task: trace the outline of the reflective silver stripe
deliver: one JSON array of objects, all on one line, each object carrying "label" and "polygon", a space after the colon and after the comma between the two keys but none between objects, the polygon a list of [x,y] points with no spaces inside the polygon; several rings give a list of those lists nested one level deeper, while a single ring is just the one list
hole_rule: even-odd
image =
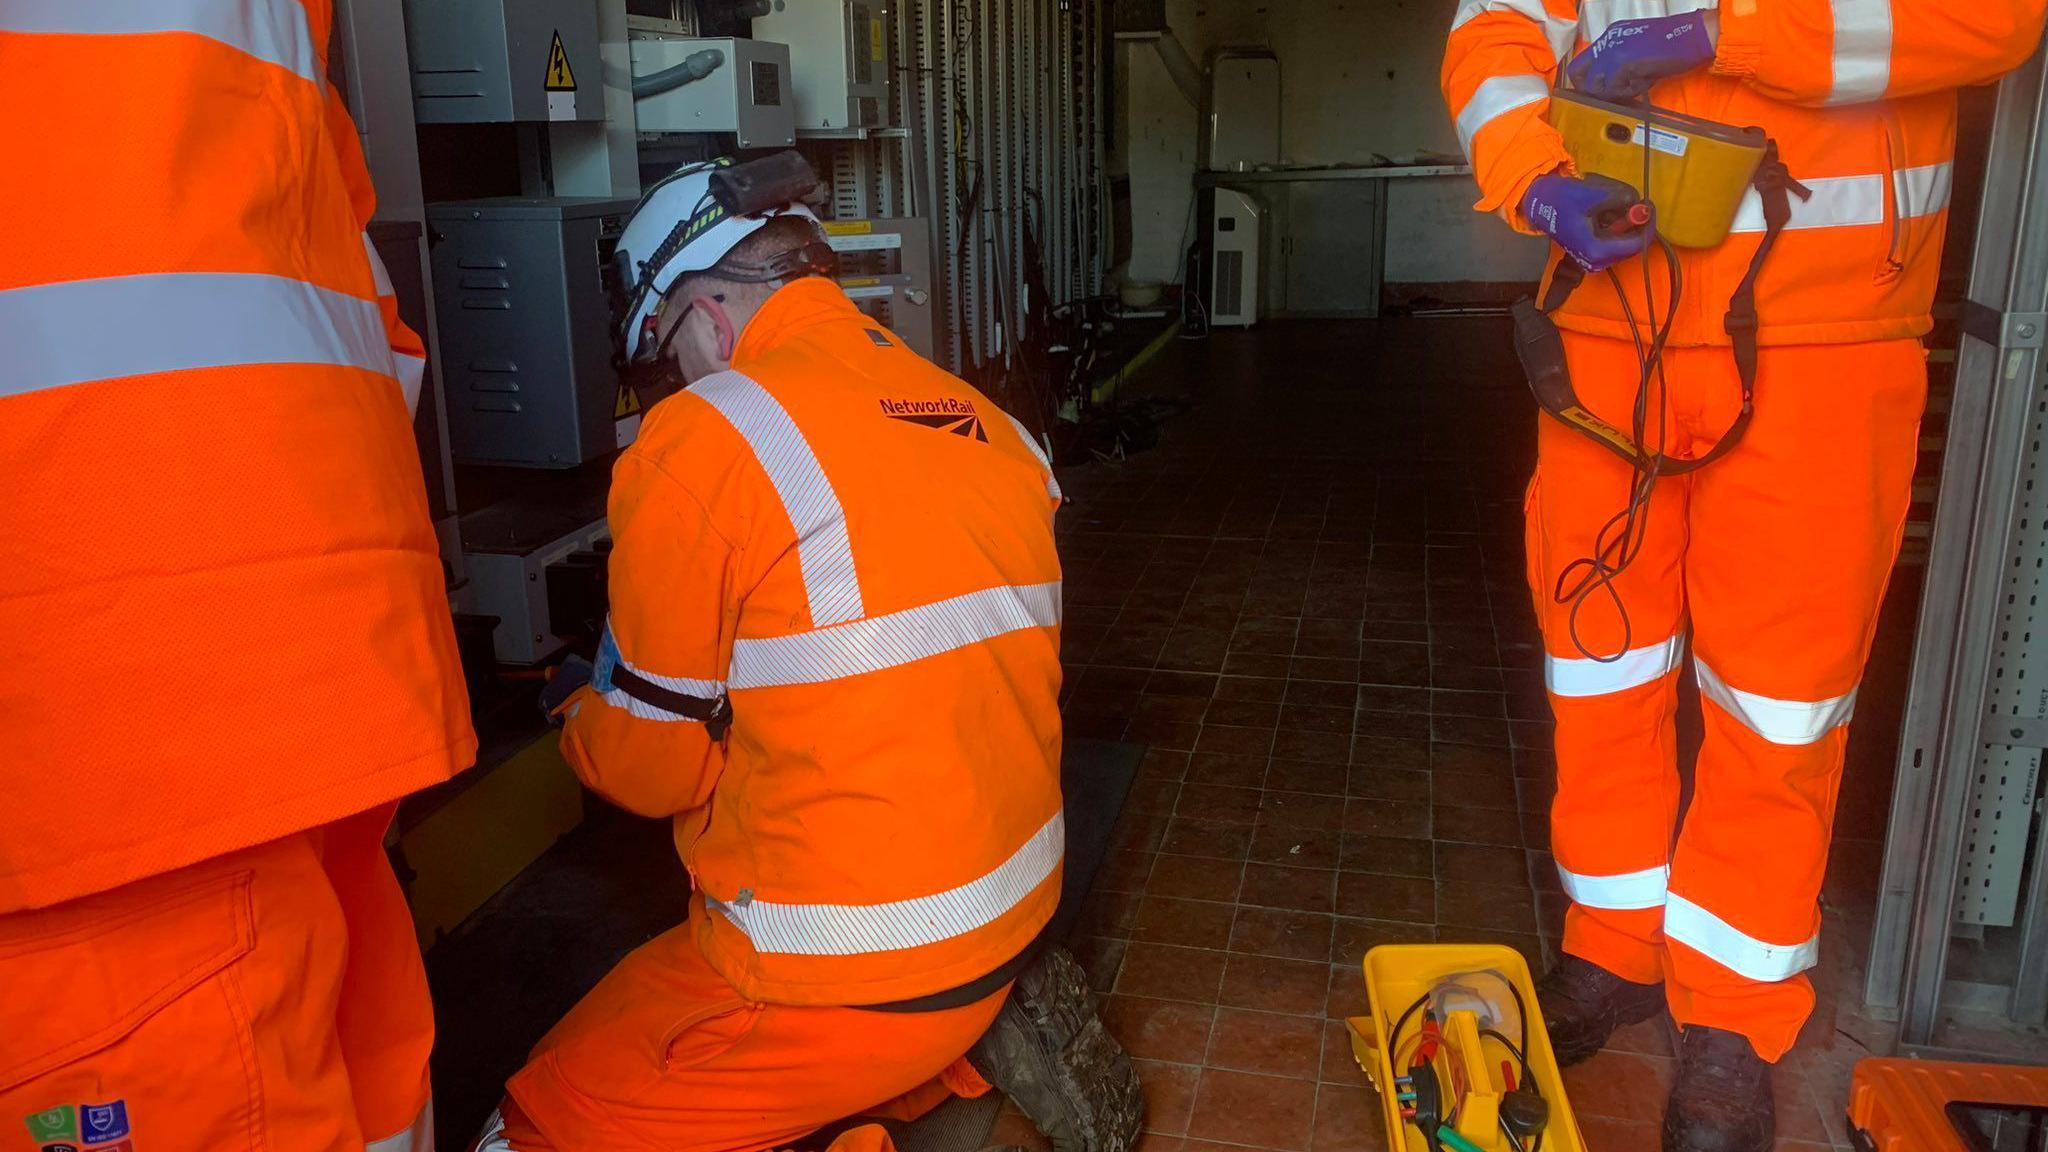
[{"label": "reflective silver stripe", "polygon": [[395,296],[395,290],[386,268],[369,235],[365,232],[362,236],[365,253],[372,272],[376,295],[380,297]]},{"label": "reflective silver stripe", "polygon": [[1042,468],[1048,493],[1055,500],[1063,500],[1063,495],[1054,475],[1051,463],[1043,448],[1025,426],[1012,415],[1006,412],[1004,414]]},{"label": "reflective silver stripe", "polygon": [[173,371],[256,364],[320,364],[358,368],[394,378],[397,373],[377,303],[285,277],[242,273],[163,273],[58,282],[0,292],[0,398],[86,382]]},{"label": "reflective silver stripe", "polygon": [[994,587],[918,607],[828,628],[771,638],[734,640],[729,678],[733,690],[825,682],[900,666],[1016,631],[1057,625],[1061,617],[1059,582],[1036,585]]},{"label": "reflective silver stripe", "polygon": [[1946,209],[1950,204],[1953,176],[1953,163],[1945,163],[1900,169],[1893,173],[1894,196],[1899,218],[1913,218],[1932,215]]},{"label": "reflective silver stripe", "polygon": [[1703,661],[1696,657],[1694,662],[1701,693],[1756,734],[1773,743],[1786,746],[1801,746],[1815,743],[1852,718],[1857,691],[1853,689],[1841,696],[1815,701],[1798,701],[1773,698],[1731,687]]},{"label": "reflective silver stripe", "polygon": [[1781,982],[1815,965],[1818,955],[1818,935],[1793,945],[1771,944],[1743,933],[1719,917],[1674,892],[1668,896],[1664,920],[1664,932],[1668,939],[1684,944],[1738,974],[1759,983]]},{"label": "reflective silver stripe", "polygon": [[422,387],[426,363],[425,358],[403,353],[393,353],[397,377],[408,412],[416,415]]},{"label": "reflective silver stripe", "polygon": [[1549,82],[1542,76],[1531,74],[1510,74],[1490,77],[1480,84],[1458,115],[1456,126],[1465,155],[1471,159],[1473,140],[1481,129],[1499,117],[1513,110],[1548,99],[1551,90]]},{"label": "reflective silver stripe", "polygon": [[322,82],[322,70],[301,0],[32,0],[8,0],[0,5],[0,32],[96,35],[137,35],[185,33],[213,40],[316,83]]},{"label": "reflective silver stripe", "polygon": [[1615,660],[1604,662],[1588,658],[1569,659],[1546,655],[1544,668],[1546,685],[1551,693],[1564,697],[1591,697],[1620,692],[1659,680],[1679,667],[1685,643],[1683,632],[1657,644],[1628,650]]},{"label": "reflective silver stripe", "polygon": [[1451,31],[1455,32],[1473,19],[1489,13],[1509,13],[1523,17],[1541,28],[1555,58],[1562,62],[1573,48],[1577,32],[1577,22],[1550,14],[1541,0],[1463,0],[1455,14]]},{"label": "reflective silver stripe", "polygon": [[1882,98],[1889,86],[1893,35],[1893,17],[1890,0],[1830,0],[1833,18],[1832,81],[1826,104],[1837,105],[1875,101]]},{"label": "reflective silver stripe", "polygon": [[1588,44],[1599,39],[1612,24],[1624,20],[1657,18],[1716,8],[1719,0],[1582,0],[1579,9],[1579,26],[1583,40]]},{"label": "reflective silver stripe", "polygon": [[473,1146],[473,1152],[517,1152],[504,1135],[505,1126],[501,1109],[494,1109],[486,1119],[482,1129]]},{"label": "reflective silver stripe", "polygon": [[791,521],[798,540],[798,555],[814,626],[820,627],[860,619],[864,610],[845,517],[840,501],[800,429],[779,402],[756,382],[736,372],[728,371],[709,376],[690,387],[689,392],[705,400],[732,424],[749,445],[776,490]]},{"label": "reflective silver stripe", "polygon": [[[1790,199],[1791,215],[1786,230],[1879,225],[1885,222],[1886,177],[1881,175],[1813,178],[1801,180],[1814,194],[1804,202],[1795,196]],[[1737,233],[1762,233],[1766,227],[1760,194],[1753,188],[1745,193],[1730,231]]]},{"label": "reflective silver stripe", "polygon": [[365,1146],[365,1152],[434,1152],[433,1104],[431,1098],[416,1118],[406,1129],[386,1137],[368,1141]]},{"label": "reflective silver stripe", "polygon": [[700,719],[675,712],[633,695],[625,689],[614,685],[613,676],[616,669],[623,668],[639,679],[672,692],[713,702],[727,695],[727,685],[722,681],[657,674],[637,666],[623,658],[608,617],[591,675],[591,685],[607,703],[637,718],[665,722],[702,723]]},{"label": "reflective silver stripe", "polygon": [[1576,903],[1589,908],[1613,910],[1632,910],[1658,907],[1665,904],[1669,874],[1668,865],[1630,873],[1606,876],[1574,873],[1560,865],[1558,869],[1565,892]]},{"label": "reflective silver stripe", "polygon": [[1064,820],[1062,812],[1056,813],[1001,865],[969,883],[934,895],[874,905],[784,904],[750,897],[724,902],[707,898],[707,902],[750,939],[758,953],[847,956],[908,949],[955,938],[995,922],[1032,894],[1058,867],[1064,851]]}]

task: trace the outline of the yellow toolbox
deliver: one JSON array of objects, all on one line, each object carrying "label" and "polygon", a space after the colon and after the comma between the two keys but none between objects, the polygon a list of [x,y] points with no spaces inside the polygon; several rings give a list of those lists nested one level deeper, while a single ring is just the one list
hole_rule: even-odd
[{"label": "yellow toolbox", "polygon": [[[1412,1060],[1428,1018],[1444,1005],[1436,1069],[1459,1087],[1452,1137],[1440,1141],[1445,1149],[1475,1148],[1490,1152],[1514,1152],[1515,1146],[1499,1121],[1510,1075],[1520,1078],[1520,1066],[1506,1044],[1492,1037],[1482,1039],[1480,1019],[1467,1007],[1473,999],[1488,1000],[1487,987],[1499,988],[1527,1024],[1526,1072],[1549,1114],[1539,1137],[1524,1141],[1525,1150],[1540,1139],[1543,1152],[1584,1152],[1585,1146],[1571,1112],[1552,1048],[1538,1012],[1533,982],[1523,956],[1509,947],[1494,945],[1423,944],[1377,946],[1362,961],[1372,1015],[1348,1020],[1354,1056],[1378,1090],[1389,1148],[1431,1152],[1419,1127],[1404,1118],[1407,1068],[1396,1067],[1397,1051]],[[1484,977],[1497,974],[1502,984],[1493,984]],[[1427,1009],[1415,1010],[1430,998]]]},{"label": "yellow toolbox", "polygon": [[[1627,183],[1654,206],[1656,231],[1678,247],[1714,247],[1727,237],[1766,150],[1766,135],[1760,127],[1736,127],[1643,105],[1614,104],[1562,89],[1549,100],[1549,122],[1559,131],[1580,175],[1596,174]],[[1645,184],[1645,157],[1648,161],[1648,188]]]}]

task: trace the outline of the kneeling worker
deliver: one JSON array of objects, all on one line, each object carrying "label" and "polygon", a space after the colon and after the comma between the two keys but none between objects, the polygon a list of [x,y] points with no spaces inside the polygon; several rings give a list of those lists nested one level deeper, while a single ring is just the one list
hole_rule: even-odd
[{"label": "kneeling worker", "polygon": [[[670,818],[695,891],[688,921],[629,954],[539,1044],[508,1086],[500,1130],[486,1135],[485,1149],[772,1149],[852,1115],[911,1118],[954,1093],[977,1096],[990,1088],[964,1057],[997,1019],[1014,973],[1059,901],[1064,835],[1058,768],[1060,570],[1051,529],[1058,491],[1035,443],[982,394],[920,358],[854,306],[831,278],[834,260],[817,220],[796,202],[737,208],[725,192],[747,167],[713,163],[680,170],[644,196],[620,239],[634,292],[623,332],[626,358],[687,388],[655,405],[613,474],[610,618],[590,683],[565,699],[564,753],[587,785],[635,813]],[[834,1149],[887,1149],[884,1129],[868,1123],[838,1137]]]}]

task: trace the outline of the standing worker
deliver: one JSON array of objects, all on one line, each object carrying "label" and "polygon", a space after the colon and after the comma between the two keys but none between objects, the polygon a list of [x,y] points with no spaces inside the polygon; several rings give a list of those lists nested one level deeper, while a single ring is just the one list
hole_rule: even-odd
[{"label": "standing worker", "polygon": [[[565,755],[586,785],[634,813],[671,820],[694,890],[688,921],[629,954],[536,1047],[483,1140],[484,1149],[732,1152],[779,1147],[850,1116],[912,1119],[953,1094],[980,1095],[996,1080],[1041,1125],[1100,1149],[1104,1108],[1130,1108],[1120,1140],[1135,1134],[1135,1081],[1093,1013],[1072,962],[1025,965],[1060,896],[1065,831],[1059,778],[1060,570],[1052,528],[1059,491],[1035,442],[982,394],[922,359],[854,306],[831,277],[835,259],[815,218],[796,200],[816,179],[793,152],[737,167],[718,162],[683,168],[645,194],[618,242],[631,294],[622,331],[626,361],[680,393],[658,402],[614,471],[610,500],[610,617],[588,685],[557,676]],[[886,1151],[885,1129],[869,1122],[838,1134],[837,1152]],[[1039,1058],[1016,1083],[991,1064],[1022,1051]],[[781,189],[742,205],[737,188]],[[1024,1006],[1004,1008],[1013,977]]]},{"label": "standing worker", "polygon": [[396,799],[469,765],[475,748],[408,409],[423,361],[363,233],[373,202],[355,131],[327,79],[328,0],[10,1],[0,5],[0,91],[12,92],[0,146],[15,167],[0,250],[0,532],[0,624],[10,648],[0,713],[0,1150],[262,1148],[315,1152],[432,1148],[427,1062],[433,1022],[412,921],[382,844]]},{"label": "standing worker", "polygon": [[[1522,231],[1544,234],[1591,275],[1554,315],[1580,402],[1607,423],[1627,428],[1640,385],[1654,393],[1643,448],[1681,459],[1704,456],[1745,412],[1737,351],[1755,351],[1753,419],[1729,452],[1691,473],[1659,479],[1632,513],[1622,513],[1638,478],[1631,464],[1559,421],[1539,420],[1538,463],[1527,497],[1528,571],[1542,625],[1558,762],[1551,840],[1570,904],[1561,959],[1539,991],[1560,1059],[1589,1057],[1618,1025],[1669,1010],[1683,1030],[1680,1071],[1663,1122],[1665,1149],[1716,1152],[1769,1148],[1773,1129],[1770,1066],[1787,1052],[1812,1008],[1821,891],[1849,717],[1906,514],[1926,381],[1925,351],[1948,202],[1958,87],[1991,81],[2025,60],[2041,39],[2043,0],[1684,0],[1624,5],[1566,0],[1465,0],[1451,31],[1442,84],[1487,209]],[[1782,232],[1754,284],[1754,344],[1733,305],[1774,210],[1753,191],[1724,243],[1644,265],[1645,231],[1617,231],[1615,186],[1581,179],[1545,113],[1560,69],[1583,93],[1766,130],[1796,188]],[[1688,636],[1706,719],[1691,805],[1678,828],[1677,681]],[[1636,341],[1674,312],[1661,378],[1644,385]]]}]

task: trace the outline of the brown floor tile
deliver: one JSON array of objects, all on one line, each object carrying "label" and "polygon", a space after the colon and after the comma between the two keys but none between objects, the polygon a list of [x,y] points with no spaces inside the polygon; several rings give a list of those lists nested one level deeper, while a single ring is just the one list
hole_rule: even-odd
[{"label": "brown floor tile", "polygon": [[1230,942],[1234,906],[1229,904],[1146,896],[1139,903],[1129,934],[1132,940],[1200,948],[1222,949]]},{"label": "brown floor tile", "polygon": [[1325,1084],[1318,1093],[1311,1145],[1312,1152],[1384,1152],[1387,1148],[1385,1126],[1378,1095],[1364,1087],[1340,1084]]},{"label": "brown floor tile", "polygon": [[1432,769],[1443,771],[1514,776],[1514,755],[1504,748],[1459,744],[1436,744],[1431,747]]},{"label": "brown floor tile", "polygon": [[1342,832],[1277,821],[1262,821],[1254,833],[1247,858],[1255,862],[1310,868],[1335,869],[1341,861]]},{"label": "brown floor tile", "polygon": [[1167,826],[1160,847],[1163,852],[1183,855],[1204,856],[1230,860],[1244,860],[1253,835],[1253,825],[1241,823],[1197,820],[1192,818],[1174,817]]},{"label": "brown floor tile", "polygon": [[1113,839],[1115,849],[1148,852],[1158,851],[1171,816],[1169,811],[1135,812],[1127,809],[1118,820]]},{"label": "brown floor tile", "polygon": [[1320,794],[1266,790],[1261,794],[1260,824],[1336,832],[1343,827],[1347,802],[1342,797]]},{"label": "brown floor tile", "polygon": [[1187,1141],[1180,1136],[1150,1131],[1141,1131],[1137,1140],[1133,1146],[1133,1152],[1185,1152]]},{"label": "brown floor tile", "polygon": [[1581,1118],[1592,1117],[1658,1122],[1676,1074],[1676,1061],[1604,1050],[1562,1074],[1573,1113]]},{"label": "brown floor tile", "polygon": [[1243,866],[1240,862],[1215,858],[1162,854],[1157,858],[1142,889],[1149,895],[1184,899],[1231,903],[1237,899]]},{"label": "brown floor tile", "polygon": [[1428,803],[1432,795],[1432,776],[1431,772],[1354,764],[1348,770],[1346,787],[1348,796],[1366,799]]},{"label": "brown floor tile", "polygon": [[1507,810],[1460,807],[1439,803],[1434,810],[1433,825],[1435,838],[1440,841],[1498,845],[1518,848],[1523,846],[1523,824],[1519,813]]},{"label": "brown floor tile", "polygon": [[1247,677],[1283,681],[1288,678],[1292,657],[1242,652],[1235,652],[1228,655],[1221,670],[1227,684],[1232,678]]},{"label": "brown floor tile", "polygon": [[1327,1084],[1366,1086],[1370,1083],[1365,1071],[1358,1062],[1352,1043],[1353,1033],[1349,1025],[1342,1020],[1330,1019],[1324,1021],[1324,1034],[1322,1058],[1318,1079]]},{"label": "brown floor tile", "polygon": [[1256,728],[1270,730],[1276,727],[1281,708],[1278,703],[1227,699],[1216,699],[1207,703],[1203,719],[1205,724]]},{"label": "brown floor tile", "polygon": [[1533,895],[1524,887],[1512,887],[1443,880],[1437,882],[1436,920],[1445,930],[1453,927],[1487,929],[1506,932],[1534,934],[1537,929]]},{"label": "brown floor tile", "polygon": [[1190,756],[1187,751],[1160,749],[1148,749],[1139,766],[1137,776],[1141,780],[1167,780],[1178,782],[1185,778]]},{"label": "brown floor tile", "polygon": [[992,1147],[1012,1147],[1025,1149],[1029,1152],[1050,1152],[1051,1142],[1022,1114],[1010,1110],[1006,1107],[990,1134],[989,1140]]},{"label": "brown floor tile", "polygon": [[1361,963],[1355,960],[1349,963],[1331,964],[1329,985],[1326,993],[1325,1012],[1326,1018],[1339,1020],[1357,1016],[1366,1016],[1371,1014],[1370,1000],[1364,984]]},{"label": "brown floor tile", "polygon": [[1308,732],[1331,733],[1349,736],[1352,732],[1354,711],[1351,706],[1328,707],[1288,702],[1281,710],[1279,724],[1280,728]]},{"label": "brown floor tile", "polygon": [[1354,797],[1346,800],[1344,829],[1347,833],[1385,836],[1412,839],[1431,839],[1431,808],[1420,802],[1379,800]]},{"label": "brown floor tile", "polygon": [[1284,675],[1273,677],[1262,677],[1225,675],[1218,680],[1214,696],[1218,701],[1252,701],[1276,704],[1284,698],[1289,683]]},{"label": "brown floor tile", "polygon": [[1084,934],[1127,939],[1134,924],[1142,898],[1138,893],[1098,892],[1089,894],[1076,930]]},{"label": "brown floor tile", "polygon": [[1434,689],[1430,695],[1430,711],[1435,714],[1487,717],[1506,717],[1505,695],[1501,693]]},{"label": "brown floor tile", "polygon": [[1108,937],[1082,936],[1070,941],[1070,950],[1087,975],[1091,989],[1099,993],[1106,993],[1113,987],[1127,944],[1125,940]]},{"label": "brown floor tile", "polygon": [[1489,845],[1477,845],[1446,842],[1434,845],[1435,874],[1442,880],[1484,883],[1505,887],[1512,886],[1527,887],[1527,861],[1524,853],[1518,849]]},{"label": "brown floor tile", "polygon": [[1282,728],[1276,733],[1270,754],[1276,759],[1298,760],[1320,763],[1345,763],[1349,757],[1351,737],[1344,733],[1319,732]]},{"label": "brown floor tile", "polygon": [[1172,812],[1177,801],[1182,785],[1172,780],[1154,779],[1140,779],[1133,783],[1126,796],[1125,813],[1144,814],[1154,812]]},{"label": "brown floor tile", "polygon": [[1359,691],[1355,685],[1330,681],[1289,680],[1285,701],[1290,706],[1302,706],[1338,708],[1350,713],[1355,707]]},{"label": "brown floor tile", "polygon": [[1144,682],[1143,691],[1148,694],[1193,697],[1207,699],[1215,693],[1219,677],[1212,673],[1198,673],[1168,670],[1153,671]]},{"label": "brown floor tile", "polygon": [[1290,660],[1289,676],[1294,679],[1301,679],[1354,684],[1359,683],[1360,663],[1356,658],[1297,655]]},{"label": "brown floor tile", "polygon": [[1131,715],[1131,719],[1198,723],[1202,721],[1209,702],[1199,697],[1145,694],[1138,698],[1136,709]]},{"label": "brown floor tile", "polygon": [[1115,986],[1118,994],[1160,999],[1179,1000],[1201,1003],[1216,1003],[1228,953],[1134,942],[1127,948]]},{"label": "brown floor tile", "polygon": [[1145,1131],[1178,1137],[1185,1134],[1193,1106],[1200,1069],[1196,1066],[1139,1060],[1133,1062],[1141,1088],[1145,1105],[1144,1125]]},{"label": "brown floor tile", "polygon": [[1111,1034],[1133,1058],[1162,1060],[1188,1064],[1199,1063],[1206,1051],[1211,1023],[1215,1010],[1213,1006],[1113,995],[1103,999],[1099,1010],[1105,1025]]},{"label": "brown floor tile", "polygon": [[1361,728],[1360,733],[1353,738],[1349,754],[1349,762],[1354,768],[1385,769],[1411,771],[1428,771],[1432,769],[1430,746],[1425,740],[1388,737],[1370,734],[1369,730]]},{"label": "brown floor tile", "polygon": [[1225,968],[1219,999],[1223,1005],[1254,1010],[1321,1017],[1327,994],[1328,965],[1320,961],[1306,961],[1232,953]]},{"label": "brown floor tile", "polygon": [[1311,1017],[1225,1008],[1220,1009],[1213,1025],[1205,1066],[1308,1080],[1318,1078],[1321,1055],[1321,1020]]},{"label": "brown floor tile", "polygon": [[1202,1071],[1189,1130],[1189,1137],[1287,1152],[1306,1152],[1312,1131],[1317,1086],[1314,1082],[1210,1068]]},{"label": "brown floor tile", "polygon": [[1245,866],[1242,883],[1237,893],[1241,904],[1315,912],[1332,911],[1336,871],[1252,862]]},{"label": "brown floor tile", "polygon": [[1126,728],[1123,737],[1130,742],[1147,745],[1151,747],[1179,750],[1193,750],[1200,733],[1200,725],[1191,723],[1140,719],[1132,721]]},{"label": "brown floor tile", "polygon": [[1429,878],[1434,875],[1433,844],[1430,840],[1347,833],[1342,838],[1340,866],[1345,871]]},{"label": "brown floor tile", "polygon": [[1332,928],[1332,918],[1326,915],[1252,907],[1238,908],[1229,933],[1229,951],[1304,960],[1322,960],[1328,957]]},{"label": "brown floor tile", "polygon": [[1655,1018],[1618,1028],[1611,1036],[1606,1047],[1615,1051],[1657,1057],[1674,1057],[1676,1053],[1673,1038],[1673,1026],[1667,1014],[1659,1013]]},{"label": "brown floor tile", "polygon": [[1199,752],[1194,754],[1189,764],[1186,776],[1186,782],[1258,789],[1264,785],[1268,762],[1266,756],[1210,753]]},{"label": "brown floor tile", "polygon": [[1435,882],[1424,878],[1345,872],[1339,876],[1336,910],[1345,917],[1428,924],[1437,922]]},{"label": "brown floor tile", "polygon": [[1465,808],[1490,808],[1515,810],[1519,808],[1515,781],[1511,776],[1450,771],[1439,768],[1434,771],[1434,795],[1438,803]]},{"label": "brown floor tile", "polygon": [[1205,722],[1194,747],[1197,752],[1209,752],[1263,757],[1269,755],[1274,744],[1275,732],[1270,728],[1224,726]]},{"label": "brown floor tile", "polygon": [[1357,966],[1371,948],[1384,944],[1407,944],[1436,942],[1439,934],[1433,925],[1421,923],[1373,920],[1339,916],[1335,921],[1332,950],[1329,958],[1332,963],[1350,965],[1355,976],[1359,973]]},{"label": "brown floor tile", "polygon": [[1186,784],[1181,787],[1174,813],[1177,817],[1251,824],[1255,821],[1260,811],[1261,790],[1257,789],[1199,784]]},{"label": "brown floor tile", "polygon": [[1094,879],[1097,891],[1141,892],[1146,890],[1146,882],[1152,871],[1155,853],[1121,849],[1111,852]]},{"label": "brown floor tile", "polygon": [[1315,793],[1341,796],[1346,793],[1350,770],[1343,764],[1294,761],[1277,759],[1272,761],[1265,777],[1265,787],[1277,790]]},{"label": "brown floor tile", "polygon": [[1631,1121],[1592,1116],[1580,1116],[1578,1123],[1588,1152],[1647,1152],[1660,1146],[1661,1124],[1654,1121]]}]

